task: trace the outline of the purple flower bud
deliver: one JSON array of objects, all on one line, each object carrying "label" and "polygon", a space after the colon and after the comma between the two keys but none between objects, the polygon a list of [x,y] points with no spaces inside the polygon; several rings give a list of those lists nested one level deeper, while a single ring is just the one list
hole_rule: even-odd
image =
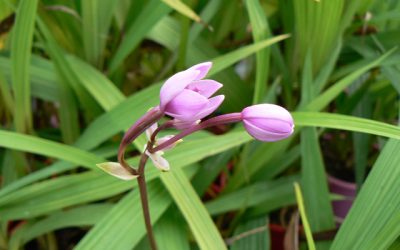
[{"label": "purple flower bud", "polygon": [[258,140],[265,141],[276,141],[289,137],[293,132],[294,126],[293,119],[290,113],[285,109],[277,105],[271,104],[258,104],[246,108],[241,112],[244,126],[248,133],[253,137]]},{"label": "purple flower bud", "polygon": [[160,110],[169,115],[176,119],[175,120],[188,123],[204,118],[216,110],[220,105],[224,99],[224,95],[220,95],[210,98],[216,91],[222,87],[222,84],[213,80],[202,80],[208,72],[212,65],[211,61],[206,63],[197,64],[186,70],[178,73],[169,78],[162,87],[160,93]]}]

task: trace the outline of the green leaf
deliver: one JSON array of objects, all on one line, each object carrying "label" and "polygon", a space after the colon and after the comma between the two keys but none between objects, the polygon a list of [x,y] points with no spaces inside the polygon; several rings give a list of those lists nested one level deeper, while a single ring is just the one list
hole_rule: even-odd
[{"label": "green leaf", "polygon": [[[318,72],[322,65],[323,66],[335,45],[340,37],[338,36],[341,31],[341,21],[345,7],[345,0],[331,1],[317,1],[299,0],[301,1],[290,2],[294,10],[293,31],[295,35],[295,54],[294,55],[298,61],[303,62],[308,52],[312,52],[314,65],[313,72]],[[312,38],[317,36],[320,37],[318,41]]]},{"label": "green leaf", "polygon": [[316,98],[306,105],[305,109],[312,111],[318,111],[322,109],[328,105],[335,98],[347,87],[363,74],[369,70],[380,65],[391,55],[392,55],[396,48],[394,48],[370,63],[356,70],[340,80],[333,85]]},{"label": "green leaf", "polygon": [[17,11],[16,16],[15,26],[13,31],[11,52],[12,74],[12,78],[15,101],[14,111],[15,119],[15,127],[17,131],[23,133],[32,131],[32,120],[31,97],[31,88],[29,74],[29,66],[31,55],[32,43],[38,0],[33,0],[31,1],[20,1]]},{"label": "green leaf", "polygon": [[[245,0],[246,5],[252,27],[252,33],[254,42],[259,42],[271,35],[270,34],[269,27],[267,20],[267,17],[259,1],[260,0]],[[269,64],[270,53],[270,49],[264,49],[256,52],[256,77],[255,88],[253,98],[253,103],[260,103],[262,100],[266,92],[266,86],[268,78],[269,73],[269,69],[270,63]]]},{"label": "green leaf", "polygon": [[100,171],[90,171],[86,173],[60,177],[55,179],[41,182],[27,187],[0,199],[0,218],[5,221],[9,220],[24,219],[31,218],[46,214],[60,209],[66,207],[107,198],[125,191],[133,186],[132,181],[120,181],[113,177],[106,175]]},{"label": "green leaf", "polygon": [[225,243],[207,211],[187,178],[180,169],[175,169],[172,171],[163,173],[160,177],[166,187],[188,223],[195,238],[201,249],[226,249]]},{"label": "green leaf", "polygon": [[[177,147],[172,151],[166,152],[165,157],[170,163],[172,172],[179,168],[195,162],[199,161],[205,157],[224,151],[237,145],[243,144],[251,139],[245,132],[236,132],[221,136],[216,136],[190,141],[186,141]],[[136,234],[127,231],[122,237],[120,231],[116,229],[122,227],[118,224],[113,223],[122,216],[123,212],[115,210],[115,214],[111,214],[103,219],[105,220],[94,227],[95,228],[86,235],[79,247],[95,246],[100,248],[108,245],[108,241],[112,240],[110,244],[118,244],[118,249],[125,249],[126,248],[131,249],[133,245],[137,244],[142,236],[145,235],[145,229],[143,225],[126,225],[134,228],[140,231]],[[149,166],[146,172],[146,180],[149,181],[159,176],[161,172]],[[128,213],[127,217],[123,217],[119,223],[124,223],[132,221]],[[131,211],[133,207],[128,207],[124,209]],[[154,206],[152,202],[150,202],[150,209]],[[163,173],[162,175],[169,174],[167,173]],[[137,209],[140,209],[139,204]],[[115,227],[115,230],[110,229]]]},{"label": "green leaf", "polygon": [[111,22],[113,12],[116,5],[119,1],[108,0],[104,1],[94,0],[87,0],[81,1],[82,11],[82,31],[85,57],[88,62],[95,66],[100,67],[102,66],[104,57],[102,56],[105,47],[109,29]]},{"label": "green leaf", "polygon": [[304,205],[304,203],[301,191],[300,186],[299,184],[295,182],[294,185],[295,193],[297,202],[305,232],[308,246],[310,250],[314,250],[316,249],[314,241],[312,235],[311,229],[309,224],[308,221]]},{"label": "green leaf", "polygon": [[[305,211],[307,212],[312,231],[317,232],[334,228],[334,218],[330,200],[325,168],[319,145],[318,134],[315,128],[303,128],[301,131],[301,161],[302,171],[301,169],[302,177],[301,184],[304,194]],[[314,197],[320,197],[317,199]]]},{"label": "green leaf", "polygon": [[77,148],[56,142],[51,141],[36,137],[3,130],[0,130],[0,146],[7,148],[12,149],[43,155],[60,159],[64,160],[93,169],[97,163],[104,162],[104,159],[95,155]]},{"label": "green leaf", "polygon": [[2,72],[0,70],[0,96],[2,99],[0,102],[3,106],[4,105],[5,110],[11,114],[13,114],[14,110],[14,99],[11,93],[11,91],[8,83],[7,80]]},{"label": "green leaf", "polygon": [[291,176],[272,181],[255,183],[251,185],[240,188],[227,194],[221,196],[206,203],[207,210],[213,215],[216,215],[232,211],[253,207],[260,204],[267,203],[270,210],[275,209],[283,205],[292,204],[294,201],[294,194],[292,184],[294,181],[298,180],[299,176]]},{"label": "green leaf", "polygon": [[335,238],[331,250],[351,248],[358,249],[386,249],[393,243],[400,234],[400,218],[399,214],[400,204],[400,197],[397,192],[400,186],[400,168],[397,166],[400,161],[400,141],[391,139],[385,146],[382,152],[373,167],[357,197],[350,211]]},{"label": "green leaf", "polygon": [[255,249],[262,250],[269,250],[271,245],[270,238],[269,225],[269,221],[268,217],[263,217],[244,222],[239,225],[235,231],[234,236],[227,240],[228,245],[231,245],[231,250]]},{"label": "green leaf", "polygon": [[[106,250],[110,249],[129,250],[139,243],[140,239],[146,235],[145,225],[144,224],[139,193],[136,189],[127,194],[116,204],[110,212],[104,215],[103,219],[98,222],[85,236],[74,249],[102,249]],[[157,221],[166,210],[171,203],[169,195],[159,180],[155,180],[147,183],[147,188],[150,207],[150,216],[153,224]]]},{"label": "green leaf", "polygon": [[154,228],[154,232],[157,244],[165,249],[184,250],[189,250],[190,246],[188,237],[188,232],[187,228],[183,226],[185,222],[176,206],[171,206],[166,213],[165,212],[159,221],[155,224]]},{"label": "green leaf", "polygon": [[119,104],[126,99],[120,90],[106,77],[100,72],[88,64],[76,57],[71,56],[67,58],[67,60],[79,79],[82,85],[96,100],[102,107],[106,111],[110,110]]},{"label": "green leaf", "polygon": [[213,66],[210,71],[208,75],[212,75],[232,65],[238,61],[258,51],[281,41],[291,36],[286,34],[285,34],[283,35],[275,36],[275,37],[258,42],[251,45],[248,45],[242,48],[236,50],[227,54],[219,56],[219,57],[213,59]]},{"label": "green leaf", "polygon": [[[146,234],[146,231],[142,214],[139,192],[135,189],[124,197],[109,213],[105,215],[103,219],[98,223],[94,227],[79,243],[76,249],[110,249],[107,247],[111,246],[116,249],[131,249],[137,245]],[[153,226],[173,201],[159,180],[151,181],[151,175],[146,174],[148,196],[150,207],[150,214]],[[188,176],[192,176],[198,167],[197,164],[186,169]],[[121,232],[120,228],[127,228]],[[157,170],[157,177],[159,173]]]},{"label": "green leaf", "polygon": [[311,112],[293,112],[292,114],[295,121],[295,126],[303,126],[320,127],[345,130],[366,133],[381,136],[398,139],[400,139],[400,127],[368,119],[338,114],[325,113]]},{"label": "green leaf", "polygon": [[[59,101],[59,85],[57,82],[57,77],[54,72],[54,68],[50,61],[33,56],[32,57],[31,63],[29,68],[31,83],[32,84],[31,93],[34,97],[37,97],[49,101]],[[0,55],[0,69],[7,79],[11,80],[11,60],[4,56]]]},{"label": "green leaf", "polygon": [[59,45],[51,32],[48,27],[48,23],[45,23],[42,19],[38,18],[37,20],[40,31],[43,36],[42,40],[44,40],[47,49],[54,63],[58,75],[63,83],[67,86],[73,89],[78,99],[80,104],[85,112],[86,118],[94,117],[102,111],[93,98],[84,88],[81,83],[81,81],[74,70],[72,68],[66,57],[66,53],[64,51]]},{"label": "green leaf", "polygon": [[178,12],[187,17],[195,21],[196,22],[202,22],[201,18],[188,6],[186,4],[179,0],[162,0],[162,2],[163,2]]},{"label": "green leaf", "polygon": [[[27,186],[13,192],[12,191],[40,178],[45,178],[55,173],[58,169],[50,171],[47,171],[34,178],[22,179],[22,184],[18,184],[4,192],[0,198],[0,218],[29,218],[38,216],[61,208],[78,204],[85,202],[103,199],[125,191],[137,183],[133,181],[121,181],[100,171],[92,171],[81,174],[72,175],[49,180]],[[226,150],[249,141],[251,138],[242,132],[238,132],[216,137],[212,136],[191,141],[187,141],[172,151],[166,153],[165,156],[170,163],[172,170],[175,168],[185,167],[206,157]],[[87,159],[88,156],[94,157],[93,154],[77,149],[63,145],[63,148],[58,147],[56,143],[46,142],[49,148],[44,147],[40,140],[38,141],[26,141],[26,149],[32,150],[30,147],[39,145],[39,149],[48,149],[53,148],[54,152],[60,150],[60,155],[65,154],[69,155],[71,162],[78,162],[87,164],[95,159]],[[146,179],[149,181],[160,176],[160,171],[150,165],[146,172]],[[57,166],[63,170],[73,167],[73,165],[61,165]],[[129,161],[133,165],[137,165],[137,157]],[[99,162],[104,162],[104,158],[96,157],[98,160],[95,164]],[[30,138],[29,136],[19,135],[24,139]],[[0,137],[0,146],[5,137]],[[18,136],[12,139],[18,143]],[[71,187],[66,190],[65,185],[70,185]],[[80,185],[74,185],[70,183],[80,183]],[[86,154],[82,156],[83,151]]]},{"label": "green leaf", "polygon": [[112,209],[113,205],[105,203],[103,204],[97,204],[87,205],[71,209],[66,211],[62,211],[56,212],[52,214],[48,217],[33,223],[29,223],[29,225],[24,231],[21,235],[22,241],[24,244],[44,234],[52,232],[56,230],[71,227],[82,227],[91,226],[101,220],[108,211]]},{"label": "green leaf", "polygon": [[161,20],[162,17],[168,14],[171,10],[168,6],[158,0],[152,0],[147,3],[145,8],[141,12],[132,25],[128,28],[120,45],[111,60],[109,67],[111,73],[115,71],[121,64],[126,57],[138,46],[140,42],[156,23]]}]

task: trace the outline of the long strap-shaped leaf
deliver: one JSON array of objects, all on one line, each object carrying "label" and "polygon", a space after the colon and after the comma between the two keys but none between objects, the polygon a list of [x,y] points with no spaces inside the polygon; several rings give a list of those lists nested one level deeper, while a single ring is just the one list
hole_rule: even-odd
[{"label": "long strap-shaped leaf", "polygon": [[[324,163],[319,143],[317,128],[303,128],[300,133],[300,137],[301,141],[300,145],[301,153],[301,184],[304,194],[304,201],[305,213],[308,214],[308,219],[312,231],[315,232],[326,230],[334,228],[334,217],[330,199],[329,198],[329,192]],[[313,68],[312,54],[310,50],[306,57],[302,75],[301,92],[301,102],[300,106],[307,104],[317,96],[314,88],[315,84],[313,80],[312,70]],[[325,243],[321,242],[316,246],[323,249],[325,248]],[[320,197],[317,199],[314,197]]]},{"label": "long strap-shaped leaf", "polygon": [[219,232],[202,202],[181,169],[172,169],[174,170],[163,174],[160,177],[164,184],[175,201],[176,205],[178,206],[189,225],[201,249],[208,250],[219,250],[226,249],[223,239],[221,237]]},{"label": "long strap-shaped leaf", "polygon": [[28,1],[20,1],[17,12],[15,26],[13,33],[11,50],[12,76],[15,101],[15,108],[14,112],[15,118],[15,127],[18,132],[29,132],[32,128],[31,95],[31,89],[29,77],[29,68],[35,20],[38,0],[30,0]]},{"label": "long strap-shaped leaf", "polygon": [[338,129],[359,132],[367,133],[375,135],[382,136],[390,138],[400,139],[400,127],[389,124],[376,121],[370,119],[360,118],[352,116],[319,112],[293,112],[292,114],[295,120],[295,124],[298,126],[303,126],[320,127]]},{"label": "long strap-shaped leaf", "polygon": [[8,148],[52,157],[64,160],[93,169],[97,163],[104,161],[104,159],[93,154],[80,149],[56,142],[51,141],[31,136],[3,130],[0,130],[0,146]]},{"label": "long strap-shaped leaf", "polygon": [[104,59],[102,55],[106,44],[107,37],[107,33],[110,27],[111,22],[114,8],[119,1],[108,0],[104,1],[94,0],[87,0],[81,1],[82,15],[82,31],[85,56],[86,60],[97,67],[101,67]]},{"label": "long strap-shaped leaf", "polygon": [[[263,9],[259,0],[246,0],[245,2],[249,16],[252,27],[252,35],[254,41],[259,42],[271,35],[268,24],[266,15]],[[270,49],[268,48],[258,51],[256,54],[256,77],[255,88],[253,96],[253,103],[259,103],[265,95],[266,89],[266,83],[268,79],[269,71]]]},{"label": "long strap-shaped leaf", "polygon": [[332,250],[351,249],[387,249],[400,234],[400,198],[399,194],[400,184],[400,169],[399,165],[400,159],[400,141],[392,139],[388,142],[380,155],[362,188],[338,233],[332,245]]}]

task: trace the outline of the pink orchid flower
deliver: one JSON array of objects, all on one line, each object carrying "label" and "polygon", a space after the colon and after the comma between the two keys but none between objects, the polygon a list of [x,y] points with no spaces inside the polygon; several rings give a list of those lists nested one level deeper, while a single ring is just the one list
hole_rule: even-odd
[{"label": "pink orchid flower", "polygon": [[175,118],[176,124],[182,128],[188,127],[194,124],[199,120],[207,116],[216,110],[220,105],[224,99],[224,95],[220,95],[213,97],[211,97],[216,91],[222,87],[222,84],[216,81],[207,79],[203,79],[211,68],[212,64],[211,62],[205,62],[193,66],[187,70],[177,73],[168,79],[161,88],[160,95],[160,110],[171,117]]}]

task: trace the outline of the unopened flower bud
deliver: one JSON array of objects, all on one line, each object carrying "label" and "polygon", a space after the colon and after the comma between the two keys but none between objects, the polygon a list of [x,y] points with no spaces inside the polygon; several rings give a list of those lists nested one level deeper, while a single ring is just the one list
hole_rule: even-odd
[{"label": "unopened flower bud", "polygon": [[277,105],[271,104],[259,104],[257,105],[249,106],[242,111],[242,117],[245,128],[249,134],[253,137],[258,140],[265,141],[276,141],[281,140],[286,138],[292,134],[294,129],[294,124],[293,119],[290,113],[285,109]]}]

